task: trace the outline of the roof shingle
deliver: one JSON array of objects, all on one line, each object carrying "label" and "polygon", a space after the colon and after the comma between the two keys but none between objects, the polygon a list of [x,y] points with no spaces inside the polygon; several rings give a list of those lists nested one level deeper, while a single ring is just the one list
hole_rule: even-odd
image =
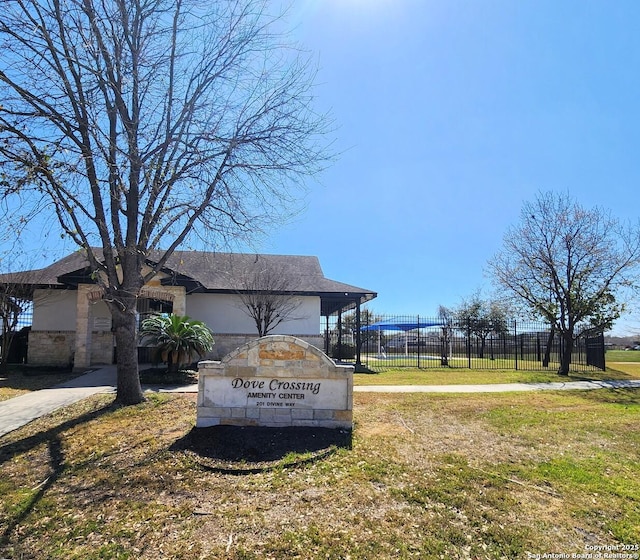
[{"label": "roof shingle", "polygon": [[[360,296],[364,302],[373,299],[377,294],[373,291],[329,279],[324,276],[318,258],[313,256],[250,254],[194,251],[176,251],[168,260],[163,271],[173,275],[173,282],[179,284],[186,279],[200,286],[199,291],[224,292],[234,292],[241,289],[243,277],[249,274],[255,274],[266,268],[276,270],[287,277],[292,291],[302,294],[334,294],[342,296]],[[69,288],[71,279],[86,275],[89,264],[83,251],[77,251],[44,268],[35,270],[0,275],[0,283],[26,282],[37,286],[64,287]],[[151,263],[157,262],[159,255],[151,254],[147,260]],[[81,272],[85,274],[75,275]]]}]

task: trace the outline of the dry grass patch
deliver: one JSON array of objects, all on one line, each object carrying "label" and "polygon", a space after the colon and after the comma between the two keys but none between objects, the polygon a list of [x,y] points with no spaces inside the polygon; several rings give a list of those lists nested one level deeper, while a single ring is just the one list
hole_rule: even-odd
[{"label": "dry grass patch", "polygon": [[110,558],[152,559],[375,558],[527,558],[527,553],[581,553],[586,546],[640,543],[640,468],[636,459],[640,441],[640,391],[595,391],[590,392],[480,395],[355,394],[355,426],[352,441],[299,434],[307,443],[247,431],[207,433],[214,443],[200,440],[193,428],[195,412],[194,396],[154,395],[142,406],[115,408],[109,395],[98,396],[35,422],[0,439],[0,556],[11,558],[85,559]]},{"label": "dry grass patch", "polygon": [[640,378],[640,362],[613,362],[609,364],[607,371],[612,374],[618,373],[619,374],[623,374],[631,378],[637,379]]},{"label": "dry grass patch", "polygon": [[78,373],[72,373],[70,369],[42,368],[23,366],[9,366],[8,372],[4,374],[0,374],[0,401],[6,400],[32,391],[49,388],[78,376]]}]

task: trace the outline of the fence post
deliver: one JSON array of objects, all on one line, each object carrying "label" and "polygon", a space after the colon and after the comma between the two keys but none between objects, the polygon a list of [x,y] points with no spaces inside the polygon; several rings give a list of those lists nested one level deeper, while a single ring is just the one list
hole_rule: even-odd
[{"label": "fence post", "polygon": [[420,331],[420,317],[418,314],[417,318],[418,332],[417,357],[417,368],[420,369],[420,344],[421,340]]},{"label": "fence post", "polygon": [[356,371],[361,364],[361,316],[360,301],[357,302],[355,313],[356,315],[356,338],[355,342],[356,348]]},{"label": "fence post", "polygon": [[325,352],[328,357],[330,354],[330,333],[329,320],[329,316],[328,314],[325,318]]},{"label": "fence post", "polygon": [[467,317],[467,352],[468,364],[468,368],[471,369],[471,336],[470,317]]},{"label": "fence post", "polygon": [[513,323],[514,343],[515,366],[515,368],[516,372],[518,369],[518,349],[517,328],[517,323],[515,319],[514,319]]},{"label": "fence post", "polygon": [[337,326],[338,330],[337,347],[338,361],[342,361],[342,311],[338,312]]}]

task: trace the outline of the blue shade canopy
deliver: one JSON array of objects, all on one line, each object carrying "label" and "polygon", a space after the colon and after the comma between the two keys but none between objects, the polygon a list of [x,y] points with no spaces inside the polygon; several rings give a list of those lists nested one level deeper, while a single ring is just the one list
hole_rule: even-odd
[{"label": "blue shade canopy", "polygon": [[425,320],[426,321],[418,320],[396,319],[390,318],[392,319],[377,322],[370,325],[362,326],[360,330],[365,331],[408,331],[421,328],[425,328],[435,326],[445,326],[445,322],[441,321]]}]

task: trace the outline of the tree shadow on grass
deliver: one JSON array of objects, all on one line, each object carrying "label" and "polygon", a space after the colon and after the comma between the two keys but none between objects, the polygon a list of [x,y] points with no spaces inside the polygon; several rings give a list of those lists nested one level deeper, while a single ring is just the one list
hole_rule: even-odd
[{"label": "tree shadow on grass", "polygon": [[49,471],[49,475],[44,481],[34,488],[30,494],[16,507],[11,515],[7,516],[4,528],[0,527],[0,551],[9,544],[12,534],[64,472],[66,467],[61,434],[67,430],[84,423],[89,422],[120,407],[112,403],[97,409],[93,410],[71,419],[49,429],[21,439],[0,446],[0,465],[1,465],[44,444],[47,448]]},{"label": "tree shadow on grass", "polygon": [[606,372],[599,371],[587,372],[571,372],[569,376],[563,376],[556,374],[559,380],[582,381],[592,381],[596,382],[614,380],[632,380],[638,378],[633,375],[623,371],[611,368]]},{"label": "tree shadow on grass", "polygon": [[10,365],[8,371],[0,374],[0,388],[33,391],[48,388],[67,381],[79,376],[72,372],[71,368],[66,367],[48,368],[44,368],[35,366],[19,365]]},{"label": "tree shadow on grass", "polygon": [[640,407],[640,388],[612,388],[610,389],[601,389],[589,391],[584,391],[581,396],[585,400],[601,403],[616,404],[628,407]]},{"label": "tree shadow on grass", "polygon": [[298,466],[324,458],[341,448],[350,450],[352,442],[352,430],[309,427],[259,427],[215,426],[206,428],[194,428],[187,434],[172,445],[171,450],[184,452],[191,456],[203,469],[225,474],[251,474],[277,468]]},{"label": "tree shadow on grass", "polygon": [[[120,405],[113,402],[99,408],[84,413],[76,417],[71,418],[59,424],[29,436],[6,443],[2,443],[2,437],[0,437],[0,465],[10,460],[18,455],[26,452],[42,444],[58,439],[60,434],[74,427],[91,421],[107,413],[120,408]],[[3,437],[7,439],[13,437],[14,432],[10,432]],[[29,427],[33,425],[30,422]]]}]

